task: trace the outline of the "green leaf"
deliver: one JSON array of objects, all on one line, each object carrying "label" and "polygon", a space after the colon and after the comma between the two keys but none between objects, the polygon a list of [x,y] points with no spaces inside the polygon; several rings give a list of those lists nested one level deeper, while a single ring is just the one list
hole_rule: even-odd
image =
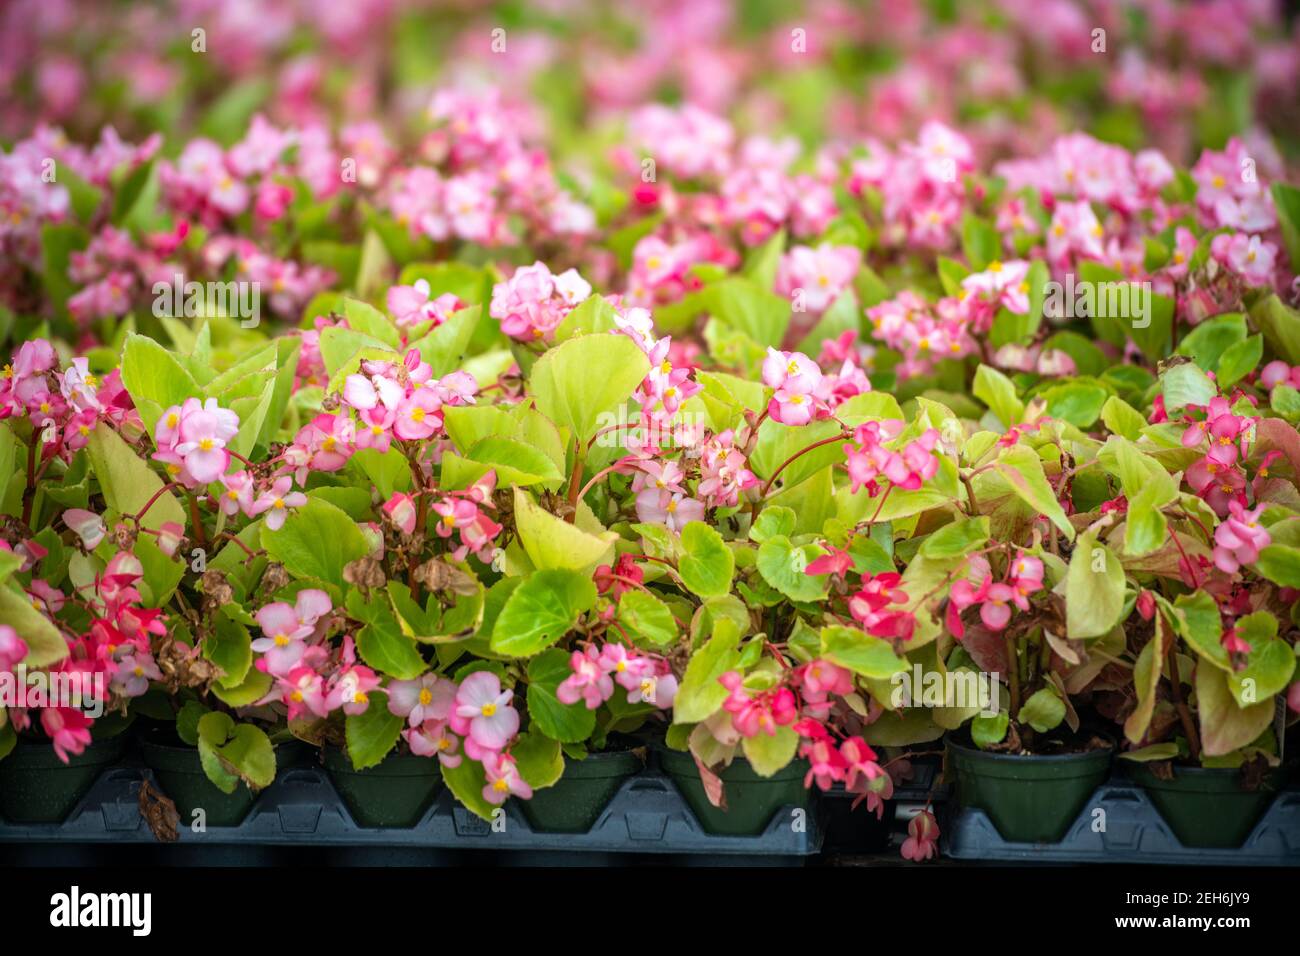
[{"label": "green leaf", "polygon": [[202,653],[204,658],[217,666],[222,672],[219,682],[223,688],[237,688],[243,683],[252,664],[251,638],[246,627],[222,615],[217,615],[213,631],[202,642]]},{"label": "green leaf", "polygon": [[261,532],[261,545],[272,559],[281,562],[293,577],[318,579],[332,583],[341,588],[343,584],[343,568],[351,562],[367,555],[371,549],[356,523],[337,507],[319,498],[309,498],[306,504],[289,515],[280,529],[273,531],[263,525]]},{"label": "green leaf", "polygon": [[1263,338],[1259,335],[1254,335],[1232,346],[1225,351],[1221,359],[1218,374],[1218,383],[1221,389],[1228,389],[1260,365],[1263,354]]},{"label": "green leaf", "polygon": [[1018,721],[1027,724],[1040,733],[1048,732],[1058,726],[1065,719],[1066,707],[1054,686],[1049,685],[1037,691],[1023,704],[1017,717]]},{"label": "green leaf", "polygon": [[411,344],[431,367],[435,376],[443,376],[460,367],[468,350],[475,331],[481,319],[482,308],[478,305],[456,311],[445,321]]},{"label": "green leaf", "polygon": [[604,532],[599,535],[590,534],[550,513],[534,503],[528,494],[516,488],[514,494],[514,514],[519,540],[533,567],[539,570],[558,569],[580,571],[589,571],[612,556],[613,545],[618,536],[616,532]]},{"label": "green leaf", "polygon": [[509,596],[494,624],[490,644],[494,652],[512,657],[531,657],[562,638],[576,622],[579,615],[591,609],[596,604],[597,592],[594,583],[586,576],[574,570],[553,569],[534,572]]},{"label": "green leaf", "polygon": [[1013,492],[1038,513],[1049,518],[1069,541],[1074,539],[1075,531],[1048,482],[1042,466],[1042,461],[1034,450],[1024,445],[1016,445],[1006,450],[993,464],[993,468],[1001,475]]},{"label": "green leaf", "polygon": [[734,621],[717,617],[710,640],[692,654],[674,701],[673,720],[675,724],[696,723],[709,717],[719,709],[730,693],[718,680],[723,674],[736,668],[739,661],[738,646],[741,634]]},{"label": "green leaf", "polygon": [[[1150,725],[1157,700],[1157,691],[1162,672],[1164,637],[1166,628],[1164,615],[1156,615],[1156,630],[1140,652],[1134,669],[1133,682],[1138,701],[1137,705],[1124,722],[1124,731],[1129,741],[1135,744],[1141,743]],[[1208,668],[1198,668],[1198,672],[1202,670],[1211,670]]]},{"label": "green leaf", "polygon": [[974,271],[983,272],[991,262],[997,259],[1001,248],[1001,239],[996,229],[986,220],[967,212],[963,214],[960,228],[962,248],[963,252]]},{"label": "green leaf", "polygon": [[556,696],[557,687],[572,674],[569,653],[557,648],[544,650],[529,661],[527,669],[528,687],[526,696],[528,713],[533,724],[549,737],[564,743],[577,743],[589,738],[595,729],[596,711],[588,709],[582,700],[570,705],[562,704]]},{"label": "green leaf", "polygon": [[612,332],[617,330],[616,313],[607,300],[601,295],[591,295],[569,313],[555,330],[554,341],[561,342],[583,334]]},{"label": "green leaf", "polygon": [[1147,424],[1144,417],[1127,403],[1116,396],[1109,396],[1101,408],[1101,418],[1107,429],[1111,432],[1131,441],[1138,440]]},{"label": "green leaf", "polygon": [[387,693],[381,690],[373,690],[368,694],[369,704],[364,712],[347,715],[345,719],[345,730],[348,755],[355,770],[362,770],[379,764],[397,745],[405,720],[389,710]]},{"label": "green leaf", "polygon": [[1287,545],[1271,544],[1260,550],[1260,556],[1255,565],[1255,570],[1267,579],[1285,587],[1300,587],[1300,548]]},{"label": "green leaf", "polygon": [[496,807],[483,798],[482,792],[487,783],[486,775],[480,762],[467,759],[463,759],[457,767],[442,767],[443,779],[454,796],[469,810],[484,820],[491,820]]},{"label": "green leaf", "polygon": [[791,319],[791,307],[788,300],[765,289],[751,279],[732,277],[705,287],[698,294],[704,309],[731,328],[742,333],[760,346],[780,347]]},{"label": "green leaf", "polygon": [[983,402],[1005,426],[1009,427],[1019,422],[1024,415],[1024,405],[1017,396],[1015,385],[1004,375],[996,370],[981,364],[976,372],[972,389],[974,395]]},{"label": "green leaf", "polygon": [[823,657],[864,677],[885,680],[907,669],[907,661],[896,654],[889,642],[854,628],[835,625],[822,628],[821,633],[822,652]]},{"label": "green leaf", "polygon": [[1097,542],[1094,533],[1086,532],[1077,539],[1068,569],[1066,594],[1067,634],[1070,639],[1086,639],[1106,635],[1119,622],[1125,602],[1125,575],[1119,559],[1104,545]]},{"label": "green leaf", "polygon": [[748,533],[750,540],[761,543],[775,536],[783,536],[788,537],[794,533],[796,522],[796,515],[792,509],[780,506],[769,505],[761,511],[756,521],[752,523]]},{"label": "green leaf", "polygon": [[1272,196],[1276,207],[1284,244],[1289,257],[1292,274],[1300,273],[1300,189],[1290,184],[1278,181],[1273,183],[1271,187]]},{"label": "green leaf", "polygon": [[[356,633],[356,648],[365,663],[379,672],[399,680],[413,680],[429,668],[413,638],[404,634],[396,620],[380,599],[370,605],[367,623]],[[359,617],[365,614],[358,606],[360,602],[354,597],[360,593],[355,591],[349,594],[348,609]]]},{"label": "green leaf", "polygon": [[957,520],[943,527],[926,537],[919,549],[921,554],[928,558],[937,559],[953,558],[966,555],[982,546],[990,537],[990,519],[984,515],[974,518]]},{"label": "green leaf", "polygon": [[488,436],[474,444],[466,456],[470,460],[492,466],[497,472],[500,485],[524,486],[541,483],[557,483],[564,477],[553,460],[542,451],[519,440],[498,436]]},{"label": "green leaf", "polygon": [[1218,372],[1220,359],[1231,348],[1247,339],[1247,323],[1242,313],[1226,313],[1207,319],[1192,329],[1179,344],[1177,353],[1191,357],[1199,367],[1206,371]]},{"label": "green leaf", "polygon": [[1275,711],[1273,699],[1266,699],[1245,708],[1240,707],[1230,691],[1228,675],[1214,668],[1197,667],[1195,678],[1195,686],[1203,756],[1208,757],[1224,756],[1250,744],[1269,728],[1272,723]]},{"label": "green leaf", "polygon": [[569,428],[577,441],[584,443],[592,438],[599,426],[602,415],[614,412],[627,401],[649,371],[648,361],[639,347],[627,336],[620,334],[591,334],[569,340],[547,351],[534,365],[531,377],[531,390],[539,410],[557,425]]},{"label": "green leaf", "polygon": [[971,722],[970,729],[973,741],[980,749],[986,749],[1002,742],[1006,737],[1009,725],[1009,715],[1003,711],[994,716],[977,715]]},{"label": "green leaf", "polygon": [[394,324],[380,311],[366,302],[351,298],[343,298],[343,309],[349,328],[379,340],[395,350],[401,350],[401,338]]},{"label": "green leaf", "polygon": [[[123,515],[136,515],[163,487],[163,482],[120,436],[106,425],[102,424],[91,431],[87,448],[100,488],[109,507]],[[161,494],[141,520],[144,527],[156,530],[169,521],[185,527],[186,516],[179,501],[168,491]]]},{"label": "green leaf", "polygon": [[789,727],[781,726],[776,729],[775,735],[760,733],[743,739],[742,744],[744,754],[756,773],[762,777],[770,777],[788,765],[797,753],[799,742],[799,735]]},{"label": "green leaf", "polygon": [[559,741],[550,738],[543,734],[529,731],[520,735],[511,747],[511,755],[515,758],[518,771],[523,780],[536,790],[551,786],[561,778],[565,768],[565,764]]},{"label": "green leaf", "polygon": [[1221,641],[1223,627],[1217,603],[1212,596],[1203,590],[1180,596],[1176,600],[1173,608],[1172,623],[1176,633],[1192,648],[1201,659],[1226,672],[1232,671],[1232,664]]},{"label": "green leaf", "polygon": [[1166,410],[1171,414],[1189,405],[1205,406],[1218,395],[1218,388],[1203,370],[1193,363],[1184,363],[1169,369],[1161,376],[1162,393]]},{"label": "green leaf", "polygon": [[807,566],[826,551],[815,543],[796,546],[784,535],[776,535],[760,544],[757,557],[757,568],[766,582],[794,601],[816,601],[826,596],[826,576],[813,576],[804,572]]},{"label": "green leaf", "polygon": [[214,696],[229,706],[238,708],[248,706],[263,698],[270,692],[273,681],[272,675],[251,667],[247,672],[244,679],[237,687],[225,688],[219,682],[211,685],[210,689]]},{"label": "green leaf", "polygon": [[675,641],[678,635],[677,624],[668,606],[648,591],[633,589],[623,594],[619,601],[618,610],[618,622],[627,630],[635,643],[643,647],[660,648],[668,646]]},{"label": "green leaf", "polygon": [[30,668],[48,667],[68,657],[68,645],[60,632],[43,613],[35,609],[25,594],[10,585],[0,585],[0,625],[10,626],[28,646],[28,653],[23,662]]},{"label": "green leaf", "polygon": [[236,724],[227,714],[212,711],[198,721],[198,745],[201,761],[211,781],[226,793],[232,793],[240,779],[253,790],[265,788],[274,781],[276,768],[274,750],[265,732],[250,724]]},{"label": "green leaf", "polygon": [[201,389],[177,357],[147,336],[129,332],[124,347],[121,368],[122,381],[140,413],[147,432],[152,435],[158,419],[166,408],[183,403],[188,398],[200,396]]},{"label": "green leaf", "polygon": [[703,522],[694,521],[688,523],[681,531],[682,556],[679,561],[678,570],[687,588],[697,595],[706,598],[724,595],[730,592],[735,563],[734,555],[729,550],[718,532]]},{"label": "green leaf", "polygon": [[1239,707],[1244,708],[1270,699],[1288,686],[1296,666],[1296,654],[1287,642],[1277,638],[1278,620],[1267,612],[1259,611],[1239,618],[1235,625],[1239,636],[1251,646],[1246,668],[1239,671],[1230,671],[1228,675],[1229,688]]},{"label": "green leaf", "polygon": [[1080,428],[1091,428],[1096,422],[1109,395],[1106,389],[1096,385],[1075,381],[1051,387],[1039,392],[1037,397],[1043,399],[1047,404],[1046,412],[1050,417],[1066,421]]}]

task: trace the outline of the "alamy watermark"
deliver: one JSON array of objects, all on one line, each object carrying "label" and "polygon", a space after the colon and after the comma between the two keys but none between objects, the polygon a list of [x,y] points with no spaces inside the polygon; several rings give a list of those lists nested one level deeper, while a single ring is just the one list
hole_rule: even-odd
[{"label": "alamy watermark", "polygon": [[187,281],[182,273],[175,273],[171,283],[160,281],[151,286],[154,297],[152,311],[155,317],[184,317],[189,318],[219,316],[226,316],[239,319],[242,328],[256,328],[260,323],[260,282],[236,281],[223,282],[209,281],[205,282]]},{"label": "alamy watermark", "polygon": [[662,422],[657,419],[644,420],[639,412],[633,412],[625,405],[620,405],[616,410],[601,413],[596,419],[597,433],[595,445],[606,448],[673,447],[692,449],[699,445],[706,433],[706,422],[703,415],[680,411],[670,421]]},{"label": "alamy watermark", "polygon": [[941,708],[946,707],[967,708],[978,707],[982,716],[993,717],[1000,713],[999,672],[983,672],[961,669],[948,671],[924,670],[919,662],[914,664],[911,670],[895,673],[891,678],[892,687],[891,704],[894,708],[911,707]]},{"label": "alamy watermark", "polygon": [[25,664],[19,663],[10,671],[0,671],[0,708],[31,709],[56,708],[70,708],[80,710],[88,717],[98,718],[103,716],[108,693],[106,678],[103,672],[86,673],[78,671],[64,671],[52,673],[41,670],[28,671]]},{"label": "alamy watermark", "polygon": [[1076,283],[1074,274],[1066,273],[1064,282],[1051,281],[1045,284],[1044,315],[1057,318],[1113,318],[1131,320],[1132,328],[1143,329],[1151,324],[1153,294],[1151,282],[1106,281]]}]

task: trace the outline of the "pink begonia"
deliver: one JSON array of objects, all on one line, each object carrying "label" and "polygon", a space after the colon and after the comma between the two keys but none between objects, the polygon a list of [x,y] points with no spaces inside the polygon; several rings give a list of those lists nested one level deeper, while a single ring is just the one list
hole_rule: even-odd
[{"label": "pink begonia", "polygon": [[796,308],[815,314],[822,314],[849,287],[861,264],[861,250],[852,246],[835,246],[825,243],[816,247],[796,246],[781,258],[777,270],[776,291],[792,299]]},{"label": "pink begonia", "polygon": [[431,322],[435,327],[443,323],[461,304],[455,294],[445,293],[430,299],[430,283],[425,279],[419,279],[413,285],[407,286],[398,285],[390,287],[385,301],[399,328],[410,328]]},{"label": "pink begonia", "polygon": [[937,840],[940,831],[934,816],[927,810],[922,810],[914,816],[908,825],[908,837],[902,845],[901,853],[904,858],[914,862],[923,862],[937,855]]},{"label": "pink begonia", "polygon": [[231,460],[225,445],[239,432],[239,416],[234,412],[220,407],[215,399],[210,398],[201,403],[194,397],[165,410],[155,426],[155,440],[158,450],[153,457],[175,467],[178,478],[191,487],[217,481],[225,472]]},{"label": "pink begonia", "polygon": [[294,721],[306,711],[321,719],[328,716],[329,711],[326,705],[323,677],[309,666],[300,665],[292,668],[283,676],[277,677],[277,688],[281,696],[281,700],[287,705],[287,718]]},{"label": "pink begonia", "polygon": [[536,261],[532,266],[517,268],[512,276],[494,287],[489,308],[490,315],[499,320],[504,334],[521,341],[549,340],[555,329],[569,312],[591,295],[591,286],[572,269],[554,276],[545,264]]},{"label": "pink begonia", "polygon": [[457,752],[460,747],[460,739],[450,731],[447,721],[430,718],[416,726],[409,726],[403,729],[402,736],[407,742],[413,754],[420,756],[436,756],[442,766],[453,769],[459,766],[463,759],[461,754]]},{"label": "pink begonia", "polygon": [[106,534],[106,527],[102,516],[83,509],[68,509],[63,512],[63,520],[67,527],[77,534],[85,550],[93,551],[104,538]]},{"label": "pink begonia", "polygon": [[411,496],[402,492],[396,492],[383,505],[381,510],[396,528],[404,534],[409,535],[414,533],[417,521],[417,510]]},{"label": "pink begonia", "polygon": [[762,369],[764,383],[775,390],[768,406],[768,413],[773,420],[791,426],[806,424],[826,408],[815,396],[822,382],[822,372],[812,359],[798,352],[782,352],[769,347]]},{"label": "pink begonia", "polygon": [[1258,560],[1260,551],[1272,543],[1271,534],[1258,523],[1260,515],[1264,509],[1263,504],[1248,512],[1239,501],[1234,500],[1228,503],[1229,516],[1215,529],[1213,555],[1214,564],[1225,573],[1235,574],[1242,565],[1253,564]]},{"label": "pink begonia", "polygon": [[42,710],[40,717],[43,731],[52,742],[56,754],[61,761],[67,764],[71,756],[80,755],[92,741],[90,728],[92,721],[79,710],[67,707],[49,707]]},{"label": "pink begonia", "polygon": [[1285,384],[1295,387],[1300,387],[1300,365],[1292,367],[1282,360],[1275,360],[1265,365],[1259,376],[1259,383],[1262,389],[1270,390],[1281,384]]},{"label": "pink begonia", "polygon": [[717,679],[730,692],[722,708],[732,715],[732,723],[736,731],[746,738],[753,737],[761,732],[774,737],[778,727],[793,723],[798,717],[797,702],[793,693],[789,688],[781,686],[769,690],[752,692],[745,688],[742,675],[735,671],[729,671]]},{"label": "pink begonia", "polygon": [[118,663],[118,667],[110,683],[113,690],[122,697],[132,698],[142,696],[148,689],[150,680],[163,680],[163,674],[149,653],[127,654]]},{"label": "pink begonia", "polygon": [[1232,235],[1220,234],[1212,238],[1210,250],[1215,260],[1242,278],[1248,286],[1272,286],[1277,247],[1272,243],[1263,241],[1260,236],[1237,233]]},{"label": "pink begonia", "polygon": [[482,761],[487,781],[482,791],[483,799],[494,805],[501,805],[512,795],[524,799],[530,799],[533,794],[532,788],[519,774],[515,759],[508,754],[493,752],[483,754]]},{"label": "pink begonia", "polygon": [[241,470],[233,473],[221,476],[220,480],[225,490],[221,494],[218,499],[220,510],[228,516],[233,516],[241,512],[250,518],[253,514],[254,498],[254,481],[247,470]]},{"label": "pink begonia", "polygon": [[635,501],[638,519],[643,522],[666,525],[671,531],[680,532],[690,521],[703,521],[705,517],[705,506],[703,502],[682,493],[652,488],[647,488],[637,494]]},{"label": "pink begonia", "polygon": [[178,522],[169,521],[161,524],[158,529],[158,534],[156,539],[158,548],[161,552],[170,558],[175,556],[184,538],[185,527]]},{"label": "pink begonia", "polygon": [[583,651],[573,651],[570,660],[571,674],[557,686],[556,695],[561,703],[571,705],[583,700],[589,710],[596,710],[613,694],[614,686],[608,671],[601,666],[599,649],[594,645],[588,645]]},{"label": "pink begonia", "polygon": [[473,759],[482,759],[482,753],[503,750],[519,729],[520,719],[518,712],[513,706],[513,691],[503,688],[497,675],[489,671],[478,671],[464,678],[457,689],[450,718],[452,729],[465,737],[466,753]]},{"label": "pink begonia", "polygon": [[380,686],[380,677],[369,667],[353,663],[342,667],[328,682],[325,703],[326,709],[331,712],[341,708],[347,716],[363,713],[369,708],[369,693]]},{"label": "pink begonia", "polygon": [[307,495],[292,491],[292,479],[287,475],[275,480],[269,489],[257,498],[251,510],[254,516],[266,513],[265,523],[267,528],[274,531],[283,526],[290,509],[301,507],[307,503]]},{"label": "pink begonia", "polygon": [[444,721],[452,716],[458,689],[456,684],[448,678],[429,672],[415,679],[403,681],[391,681],[387,687],[389,711],[395,715],[405,717],[412,728],[430,720]]},{"label": "pink begonia", "polygon": [[315,632],[318,622],[332,610],[332,601],[326,592],[316,589],[305,589],[298,593],[293,606],[283,602],[275,602],[259,609],[255,617],[265,636],[252,641],[252,651],[263,655],[268,673],[277,676],[285,675],[302,660],[307,648],[305,642]]},{"label": "pink begonia", "polygon": [[15,666],[23,661],[29,653],[29,647],[10,625],[0,625],[0,673],[11,672]]}]

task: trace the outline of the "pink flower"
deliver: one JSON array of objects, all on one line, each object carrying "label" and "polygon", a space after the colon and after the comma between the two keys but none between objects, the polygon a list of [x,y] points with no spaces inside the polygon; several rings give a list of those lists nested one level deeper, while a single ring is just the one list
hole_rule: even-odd
[{"label": "pink flower", "polygon": [[220,480],[225,489],[218,499],[220,510],[229,517],[241,512],[248,516],[253,516],[254,500],[253,496],[254,486],[252,477],[246,469],[222,476]]},{"label": "pink flower", "polygon": [[652,488],[647,488],[636,495],[636,507],[638,518],[642,522],[666,525],[671,531],[678,532],[690,521],[703,521],[705,517],[704,503],[680,493],[672,493]]},{"label": "pink flower", "polygon": [[927,810],[922,810],[913,817],[908,826],[909,836],[902,845],[901,854],[905,859],[915,862],[922,862],[937,856],[937,839],[939,835],[939,829],[932,813]]},{"label": "pink flower", "polygon": [[51,740],[58,758],[66,764],[72,755],[80,755],[91,742],[91,720],[80,711],[73,708],[61,707],[49,707],[41,711],[41,725],[45,733]]},{"label": "pink flower", "polygon": [[414,327],[430,321],[436,326],[441,324],[460,304],[456,296],[448,293],[439,296],[435,299],[430,298],[430,286],[427,280],[420,279],[410,286],[391,286],[387,294],[387,307],[399,327]]},{"label": "pink flower", "polygon": [[561,703],[571,705],[582,699],[589,710],[597,710],[613,693],[613,682],[607,670],[601,666],[599,649],[590,644],[582,651],[574,651],[570,659],[572,674],[558,685],[556,695]]},{"label": "pink flower", "polygon": [[315,632],[318,621],[332,610],[332,601],[326,592],[316,589],[305,589],[297,594],[294,607],[282,601],[263,606],[254,616],[265,635],[251,643],[252,650],[264,656],[267,672],[276,676],[285,675],[301,661],[306,651],[305,640]]},{"label": "pink flower", "polygon": [[466,736],[467,753],[475,760],[481,757],[471,752],[470,745],[484,752],[502,750],[517,732],[520,724],[519,714],[512,705],[513,692],[502,688],[498,676],[490,671],[478,671],[467,676],[461,683],[455,695],[455,708],[451,716],[453,730]]},{"label": "pink flower", "polygon": [[1211,252],[1215,259],[1240,276],[1249,286],[1271,286],[1277,249],[1274,244],[1262,241],[1259,235],[1248,236],[1244,233],[1216,235],[1211,242]]},{"label": "pink flower", "polygon": [[325,702],[323,678],[310,667],[301,665],[293,668],[277,680],[282,699],[287,705],[287,716],[289,720],[295,720],[305,711],[322,718],[328,716],[329,711]]},{"label": "pink flower", "polygon": [[405,728],[401,733],[416,756],[437,756],[441,765],[448,768],[458,767],[463,759],[459,751],[460,739],[450,731],[447,722],[443,720],[429,719],[418,725]]},{"label": "pink flower", "polygon": [[397,492],[385,502],[382,508],[383,512],[398,530],[407,535],[413,534],[416,528],[417,516],[417,510],[412,499],[408,494]]},{"label": "pink flower", "polygon": [[329,682],[325,702],[326,709],[332,711],[341,708],[347,716],[363,713],[369,708],[369,693],[380,686],[380,678],[371,668],[353,663],[341,668]]},{"label": "pink flower", "polygon": [[1264,507],[1260,505],[1250,511],[1245,510],[1238,500],[1228,502],[1229,516],[1215,529],[1213,557],[1215,565],[1227,574],[1235,574],[1241,565],[1252,564],[1258,560],[1261,549],[1271,544],[1272,539],[1268,531],[1259,524],[1259,517]]},{"label": "pink flower", "polygon": [[840,751],[846,766],[846,788],[854,789],[858,777],[862,776],[867,783],[882,776],[885,772],[876,762],[877,756],[873,749],[859,735],[847,739],[841,744]]},{"label": "pink flower", "polygon": [[734,729],[744,737],[752,737],[761,732],[775,737],[777,727],[793,723],[798,716],[796,699],[790,688],[779,686],[768,690],[751,693],[744,685],[742,676],[737,671],[729,671],[717,679],[731,692],[723,705],[723,709],[732,714],[732,722]]},{"label": "pink flower", "polygon": [[389,711],[395,715],[406,717],[411,727],[416,727],[429,720],[445,721],[452,715],[457,695],[457,685],[445,677],[429,672],[414,680],[390,682],[387,688]]},{"label": "pink flower", "polygon": [[253,515],[266,514],[266,527],[273,531],[282,527],[290,509],[301,507],[307,503],[307,496],[300,492],[291,492],[292,480],[288,475],[275,480],[269,490],[257,498],[251,510]]},{"label": "pink flower", "polygon": [[26,643],[10,625],[0,625],[0,673],[11,672],[16,665],[26,658],[29,649]]},{"label": "pink flower", "polygon": [[142,696],[148,689],[150,680],[163,680],[163,675],[151,655],[147,653],[127,654],[118,661],[118,667],[110,683],[113,690],[122,697],[132,698]]},{"label": "pink flower", "polygon": [[197,483],[206,484],[216,480],[224,473],[230,462],[230,454],[225,450],[227,442],[234,438],[238,430],[238,416],[233,412],[219,408],[215,399],[207,399],[201,407],[197,407],[197,400],[188,400],[183,406],[174,452],[181,457],[185,468]]},{"label": "pink flower", "polygon": [[482,791],[484,799],[494,805],[501,805],[512,795],[525,799],[530,799],[533,793],[532,788],[520,777],[514,759],[508,754],[489,752],[483,756],[482,761],[487,781]]},{"label": "pink flower", "polygon": [[847,551],[828,545],[828,553],[815,559],[806,566],[805,573],[812,576],[831,574],[843,575],[853,567],[853,559]]},{"label": "pink flower", "polygon": [[422,387],[416,389],[400,403],[396,411],[396,420],[394,426],[394,434],[401,440],[422,440],[430,437],[442,427],[442,417],[439,411],[442,403],[432,389]]},{"label": "pink flower", "polygon": [[103,517],[87,510],[79,509],[68,509],[63,512],[63,519],[65,524],[78,535],[85,550],[90,551],[95,549],[105,536],[106,530]]}]

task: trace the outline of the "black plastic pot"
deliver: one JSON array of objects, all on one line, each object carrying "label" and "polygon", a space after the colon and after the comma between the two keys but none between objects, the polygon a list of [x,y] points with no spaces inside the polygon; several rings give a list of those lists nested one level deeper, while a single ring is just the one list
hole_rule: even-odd
[{"label": "black plastic pot", "polygon": [[59,823],[66,819],[103,771],[120,760],[126,745],[125,735],[118,734],[102,740],[93,740],[80,755],[71,756],[66,765],[59,759],[50,741],[45,739],[20,739],[11,753],[0,762],[0,816],[12,823]]},{"label": "black plastic pot", "polygon": [[761,777],[743,757],[738,757],[718,774],[724,783],[725,810],[712,805],[709,801],[692,755],[666,748],[659,749],[660,765],[678,788],[706,832],[713,834],[753,836],[764,832],[777,811],[786,805],[808,810],[810,801],[802,780],[808,769],[807,761],[797,760],[770,777]]},{"label": "black plastic pot", "polygon": [[534,829],[541,832],[582,833],[589,831],[625,780],[643,768],[642,759],[633,751],[612,751],[588,754],[584,760],[573,760],[566,757],[563,777],[552,787],[536,790],[530,800],[520,801],[522,811]]},{"label": "black plastic pot", "polygon": [[331,780],[358,826],[384,828],[409,828],[418,824],[434,801],[443,784],[438,759],[410,754],[390,753],[379,765],[360,771],[355,770],[346,754],[341,749],[329,748],[325,750],[324,763]]},{"label": "black plastic pot", "polygon": [[1231,768],[1174,767],[1173,780],[1160,779],[1147,765],[1134,763],[1129,769],[1132,778],[1142,786],[1162,817],[1183,845],[1195,848],[1236,848],[1242,845],[1266,811],[1284,782],[1285,774],[1282,768],[1275,769],[1265,776],[1262,786],[1255,790],[1243,789],[1241,771]]},{"label": "black plastic pot", "polygon": [[257,796],[242,782],[228,795],[215,786],[203,770],[198,749],[182,742],[168,726],[147,729],[138,736],[145,764],[152,770],[160,790],[173,801],[180,817],[180,827],[185,828],[193,826],[197,820],[195,812],[201,809],[203,825],[223,827],[237,826],[245,819]]},{"label": "black plastic pot", "polygon": [[1111,765],[1113,748],[1058,755],[1012,755],[982,751],[956,738],[948,737],[947,746],[956,778],[955,798],[959,806],[978,808],[985,812],[1005,840],[1021,843],[1054,843],[1061,840],[1098,786],[1106,779]]}]

